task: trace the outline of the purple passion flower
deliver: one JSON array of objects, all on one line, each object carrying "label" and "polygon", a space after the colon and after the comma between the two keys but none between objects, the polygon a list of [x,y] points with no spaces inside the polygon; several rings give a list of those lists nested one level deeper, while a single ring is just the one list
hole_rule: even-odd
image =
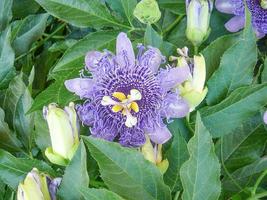
[{"label": "purple passion flower", "polygon": [[[231,32],[236,32],[240,30],[244,27],[245,23],[245,6],[243,0],[216,0],[216,7],[220,12],[236,15],[228,21],[225,25],[226,29],[230,31]],[[267,10],[265,5],[259,0],[246,0],[247,5],[252,15],[252,24],[255,31],[258,37],[260,38],[267,34]]]},{"label": "purple passion flower", "polygon": [[82,105],[77,105],[77,110],[79,117],[83,124],[91,127],[91,134],[96,137],[105,139],[111,141],[118,141],[122,146],[138,147],[144,144],[146,140],[145,135],[146,133],[154,143],[160,144],[164,143],[171,138],[171,134],[163,122],[163,118],[180,118],[185,116],[189,111],[189,106],[179,95],[178,91],[173,89],[175,87],[186,80],[190,72],[187,67],[175,68],[167,67],[167,69],[159,69],[164,59],[159,49],[152,47],[145,48],[143,45],[138,45],[138,52],[136,58],[131,42],[125,33],[120,33],[117,38],[116,49],[116,56],[108,51],[101,52],[97,51],[92,51],[88,52],[85,58],[85,70],[90,72],[93,76],[89,77],[83,75],[79,78],[68,80],[65,83],[66,88],[86,100]]}]

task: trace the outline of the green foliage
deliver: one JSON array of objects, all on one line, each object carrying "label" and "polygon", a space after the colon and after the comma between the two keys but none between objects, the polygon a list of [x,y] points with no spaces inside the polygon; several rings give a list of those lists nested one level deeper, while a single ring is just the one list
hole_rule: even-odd
[{"label": "green foliage", "polygon": [[[83,143],[84,142],[81,142],[76,152],[76,153],[70,163],[66,168],[65,173],[63,177],[61,185],[59,189],[58,194],[62,199],[70,200],[74,199],[78,199],[82,196],[84,196],[81,192],[81,188],[86,187],[88,187],[89,183],[89,177],[87,172],[87,168],[86,157],[87,157],[85,147]],[[74,184],[70,184],[71,182],[76,183]]]},{"label": "green foliage", "polygon": [[184,163],[180,169],[181,179],[183,186],[184,191],[182,199],[186,200],[215,200],[219,198],[221,190],[220,175],[220,166],[219,161],[215,154],[213,142],[208,130],[205,127],[201,120],[199,113],[198,112],[196,121],[195,134],[191,139],[188,144],[188,150],[190,155],[189,160]]},{"label": "green foliage", "polygon": [[170,199],[170,189],[164,184],[162,175],[158,169],[152,164],[148,161],[144,159],[143,155],[134,149],[130,149],[124,148],[117,144],[109,142],[103,140],[95,139],[93,137],[83,138],[90,152],[99,165],[101,176],[105,183],[109,188],[109,189],[123,197],[130,200],[140,199],[141,200],[150,200],[154,199],[162,200],[166,200]]}]

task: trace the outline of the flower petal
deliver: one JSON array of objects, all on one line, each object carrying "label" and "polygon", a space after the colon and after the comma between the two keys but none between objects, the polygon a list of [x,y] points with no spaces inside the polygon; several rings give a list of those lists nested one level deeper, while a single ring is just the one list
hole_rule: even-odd
[{"label": "flower petal", "polygon": [[90,98],[91,95],[90,95],[93,90],[94,84],[94,83],[93,79],[87,78],[77,78],[73,79],[67,80],[65,82],[65,86],[69,91],[74,92],[74,93],[82,98]]},{"label": "flower petal", "polygon": [[171,94],[167,94],[165,98],[161,113],[162,116],[167,118],[180,118],[184,117],[189,113],[189,109],[190,109],[188,104],[185,100],[180,97],[179,97],[177,93],[169,93]]},{"label": "flower petal", "polygon": [[267,124],[267,110],[264,114],[263,119],[265,124]]},{"label": "flower petal", "polygon": [[62,178],[56,178],[52,180],[51,181],[49,184],[49,191],[51,198],[51,200],[56,200],[56,193],[59,186],[61,182]]},{"label": "flower petal", "polygon": [[125,33],[121,32],[118,36],[117,38],[116,47],[116,55],[118,64],[123,67],[134,67],[135,65],[135,56],[132,45],[131,41],[129,39]]},{"label": "flower petal", "polygon": [[167,142],[172,136],[166,125],[165,125],[161,127],[159,126],[155,127],[154,129],[149,131],[148,134],[149,138],[150,136],[151,141],[152,141],[157,144],[163,144]]},{"label": "flower petal", "polygon": [[96,51],[90,51],[90,53],[89,51],[85,57],[85,59],[86,69],[90,71],[95,71],[97,69],[97,65],[102,57],[103,57],[103,53]]},{"label": "flower petal", "polygon": [[153,73],[156,73],[158,70],[163,61],[163,57],[159,49],[151,47],[142,55],[140,62],[140,65],[143,67],[147,67],[151,69]]},{"label": "flower petal", "polygon": [[243,27],[244,29],[245,21],[245,17],[243,16],[235,16],[229,20],[225,25],[226,29],[231,32],[236,32],[242,29]]},{"label": "flower petal", "polygon": [[232,0],[216,0],[215,5],[215,6],[217,9],[218,10],[221,12],[230,14],[234,14],[234,11],[235,7],[234,7],[232,2],[230,1]]},{"label": "flower petal", "polygon": [[186,66],[182,66],[184,67],[177,67],[165,70],[162,70],[158,76],[158,77],[160,80],[161,87],[166,91],[168,91],[173,88],[177,85],[182,83],[190,77],[190,69]]}]

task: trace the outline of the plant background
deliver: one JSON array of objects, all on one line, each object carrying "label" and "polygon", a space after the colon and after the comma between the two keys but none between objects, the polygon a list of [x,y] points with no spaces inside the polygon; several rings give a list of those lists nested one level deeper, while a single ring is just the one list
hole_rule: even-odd
[{"label": "plant background", "polygon": [[160,21],[152,25],[141,24],[132,14],[138,0],[0,0],[0,199],[16,199],[16,189],[19,183],[34,166],[54,177],[63,176],[63,180],[58,192],[59,199],[73,200],[80,199],[113,199],[148,200],[189,199],[208,200],[219,199],[247,199],[253,194],[266,194],[266,178],[259,182],[259,176],[266,172],[267,167],[266,148],[267,132],[261,118],[267,101],[267,77],[266,38],[257,41],[248,22],[244,31],[231,35],[223,26],[230,16],[219,13],[215,8],[211,14],[211,34],[198,50],[206,58],[208,94],[205,100],[198,108],[199,114],[192,113],[189,122],[185,119],[175,119],[168,125],[173,135],[172,140],[164,146],[164,155],[170,162],[169,170],[162,176],[155,166],[145,160],[136,150],[123,148],[116,144],[94,139],[88,136],[88,128],[82,126],[82,142],[71,163],[64,169],[50,163],[44,156],[44,149],[50,145],[48,129],[42,114],[42,107],[56,101],[61,107],[72,101],[79,102],[78,98],[66,90],[63,83],[67,79],[77,77],[84,66],[84,56],[88,51],[107,49],[113,51],[117,34],[122,31],[127,33],[135,45],[141,43],[159,48],[167,58],[171,55],[176,55],[176,48],[189,47],[192,56],[193,50],[192,46],[185,36],[186,21],[184,0],[157,0],[162,13]]}]

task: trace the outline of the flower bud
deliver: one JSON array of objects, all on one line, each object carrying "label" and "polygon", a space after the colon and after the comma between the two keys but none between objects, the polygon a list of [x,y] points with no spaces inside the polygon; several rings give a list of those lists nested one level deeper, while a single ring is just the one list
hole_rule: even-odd
[{"label": "flower bud", "polygon": [[45,154],[49,160],[53,163],[60,165],[66,166],[73,156],[79,144],[79,139],[78,130],[79,128],[77,120],[77,116],[76,112],[74,108],[74,103],[71,102],[64,110],[57,107],[57,105],[53,103],[48,106],[49,107],[44,107],[44,116],[47,121],[49,129],[52,146],[46,149]]},{"label": "flower bud", "polygon": [[210,0],[187,0],[187,22],[186,35],[188,39],[188,40],[192,42],[194,46],[198,46],[208,37],[210,30],[209,25],[213,2]]},{"label": "flower bud", "polygon": [[261,6],[263,9],[267,9],[267,0],[261,0]]},{"label": "flower bud", "polygon": [[55,184],[53,180],[50,180],[50,179],[47,175],[39,173],[38,169],[34,168],[33,168],[31,172],[28,173],[24,181],[19,184],[17,194],[17,200],[33,200],[31,199],[38,200],[56,200],[56,196],[54,191],[50,192],[49,188],[51,183],[54,185],[54,190],[56,190],[60,183],[61,179],[57,179],[56,184]]},{"label": "flower bud", "polygon": [[179,87],[180,91],[180,95],[189,103],[190,109],[192,111],[202,102],[206,95],[208,91],[208,87],[205,87],[206,71],[205,58],[201,55],[199,56],[194,56],[193,63],[193,72],[192,76]]},{"label": "flower bud", "polygon": [[162,145],[160,144],[155,144],[153,148],[153,146],[148,136],[146,134],[146,143],[141,147],[141,151],[144,156],[144,158],[151,162],[152,163],[156,165],[163,175],[166,171],[167,171],[169,164],[167,159],[163,160],[162,159]]},{"label": "flower bud", "polygon": [[145,24],[152,24],[156,22],[160,19],[161,15],[161,13],[160,11],[157,3],[156,0],[141,0],[136,6],[136,7],[134,10],[134,16],[141,22]]}]

